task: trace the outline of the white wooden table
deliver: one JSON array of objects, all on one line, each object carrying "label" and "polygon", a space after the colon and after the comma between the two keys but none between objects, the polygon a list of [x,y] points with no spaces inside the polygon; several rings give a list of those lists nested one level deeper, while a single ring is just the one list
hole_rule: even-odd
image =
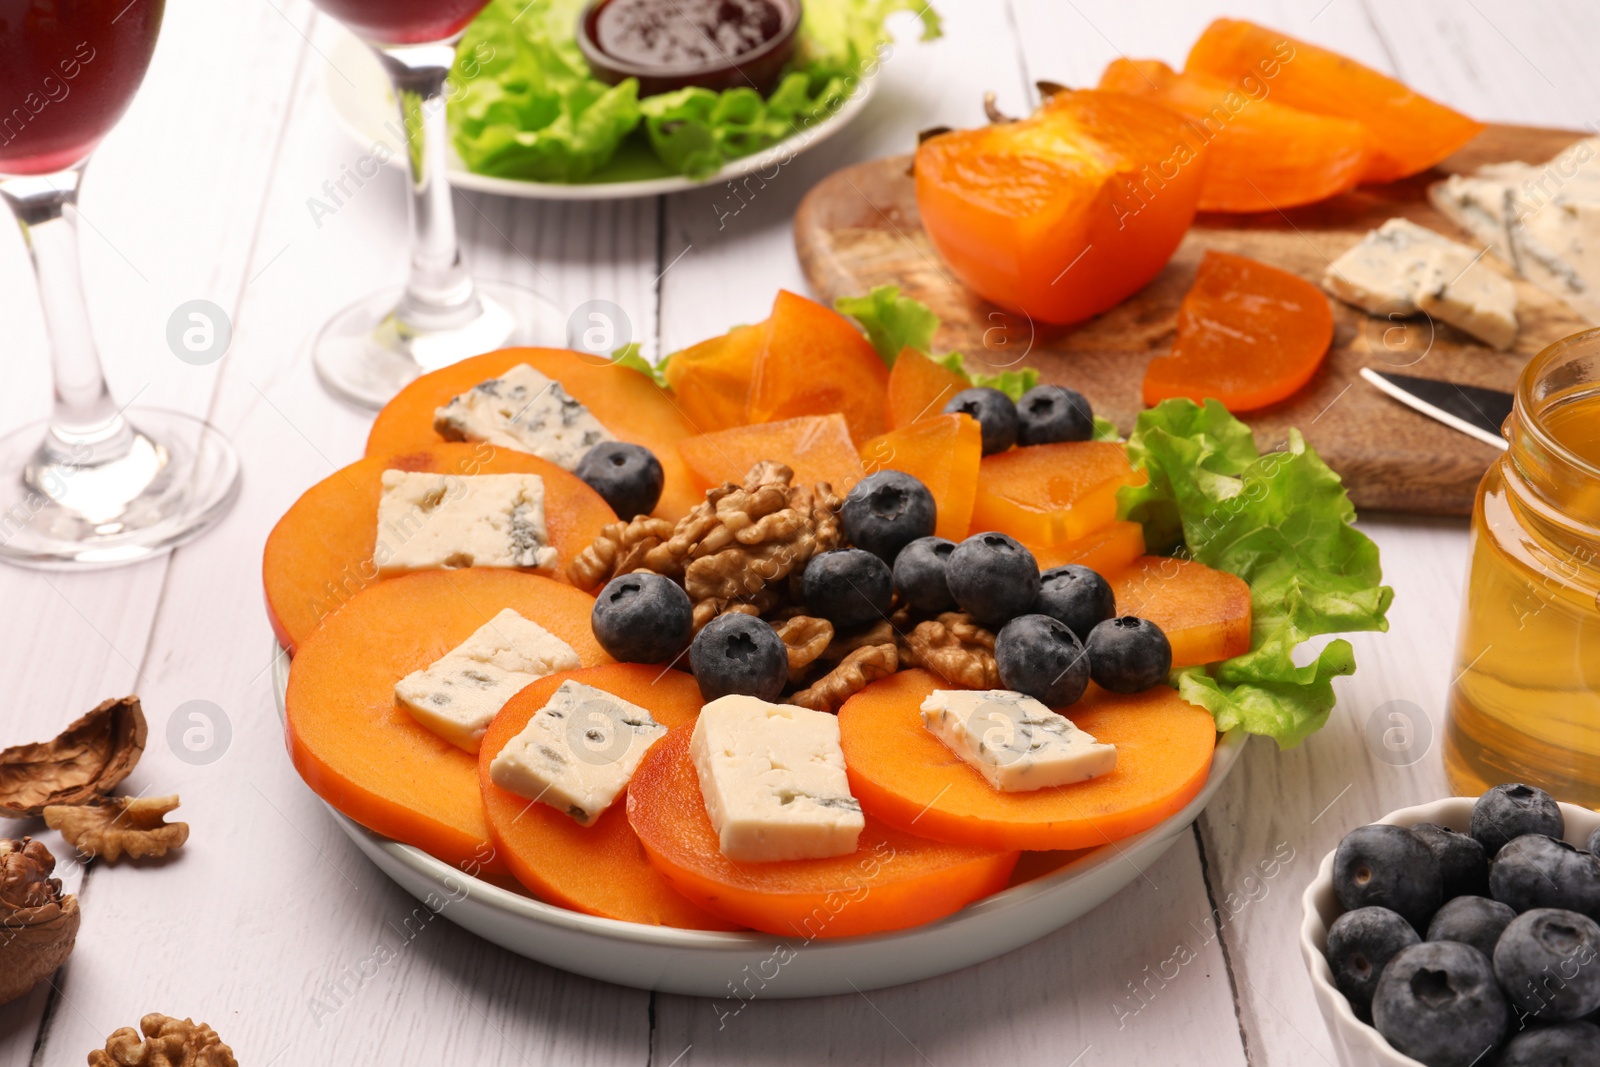
[{"label": "white wooden table", "polygon": [[[112,1031],[153,1010],[211,1022],[248,1066],[326,1064],[1053,1064],[1314,1064],[1333,1060],[1296,948],[1299,892],[1346,827],[1446,791],[1436,741],[1450,670],[1466,540],[1464,522],[1367,517],[1397,595],[1389,634],[1356,636],[1360,673],[1342,682],[1330,726],[1294,752],[1257,741],[1193,833],[1119,897],[1067,929],[987,964],[908,987],[811,1001],[756,1002],[721,1028],[711,1002],[615,987],[565,974],[503,952],[440,920],[403,932],[416,904],[362,860],[289,765],[272,701],[257,568],[265,532],[300,491],[360,454],[368,419],[327,396],[315,381],[305,345],[321,322],[352,299],[403,275],[402,178],[388,171],[318,220],[306,204],[366,153],[337,130],[321,94],[333,28],[303,0],[173,0],[146,87],[91,167],[84,198],[84,255],[94,319],[118,397],[205,414],[229,434],[245,460],[244,495],[221,527],[167,559],[94,575],[52,575],[0,568],[1,744],[45,738],[103,697],[138,691],[152,720],[151,743],[129,790],[180,794],[193,836],[177,858],[158,866],[62,867],[84,906],[78,950],[54,982],[0,1011],[0,1064],[76,1065]],[[535,285],[565,310],[597,297],[622,305],[648,350],[665,352],[765,314],[776,287],[805,288],[790,242],[789,217],[804,191],[833,167],[909,148],[921,127],[977,124],[985,89],[1009,112],[1028,108],[1034,78],[1089,85],[1118,53],[1180,60],[1213,14],[1248,16],[1339,49],[1484,119],[1592,127],[1600,115],[1592,52],[1600,11],[1579,1],[1236,0],[1224,9],[1173,0],[938,0],[947,35],[934,45],[901,44],[884,67],[878,96],[857,124],[762,187],[721,185],[660,200],[584,205],[458,198],[468,255],[478,272]],[[8,387],[0,393],[0,427],[42,416],[47,398],[41,329],[20,238],[0,226],[0,290]],[[204,369],[175,360],[163,341],[168,314],[193,297],[227,308],[236,332],[227,358]],[[1412,701],[1435,737],[1421,761],[1402,768],[1377,759],[1364,725],[1387,701]],[[168,724],[189,700],[215,704],[232,734],[217,760],[200,766],[166,739]],[[69,851],[53,833],[32,827],[61,856]]]}]

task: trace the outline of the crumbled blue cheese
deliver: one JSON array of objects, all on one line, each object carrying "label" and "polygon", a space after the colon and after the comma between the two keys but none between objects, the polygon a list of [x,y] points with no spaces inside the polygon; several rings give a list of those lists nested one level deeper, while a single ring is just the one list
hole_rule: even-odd
[{"label": "crumbled blue cheese", "polygon": [[1009,690],[938,690],[929,695],[920,707],[924,726],[965,762],[977,770],[1000,792],[1024,792],[1081,782],[1113,771],[1117,755],[1114,745],[1099,743],[1094,737],[1032,697]]},{"label": "crumbled blue cheese", "polygon": [[386,577],[426,569],[477,567],[518,568],[548,568],[555,564],[558,552],[550,546],[545,514],[543,478],[533,474],[453,475],[391,470],[383,471],[374,556],[380,574]]},{"label": "crumbled blue cheese", "polygon": [[423,726],[470,753],[477,753],[486,728],[508,700],[525,686],[547,675],[580,667],[578,655],[567,643],[508,607],[434,663],[401,679],[394,688],[397,701]]},{"label": "crumbled blue cheese", "polygon": [[580,401],[569,395],[561,384],[526,364],[519,364],[498,378],[485,381],[435,411],[435,430],[448,440],[480,441],[533,454],[568,470],[575,470],[584,455],[595,445],[616,438]]},{"label": "crumbled blue cheese", "polygon": [[496,785],[525,798],[555,807],[586,827],[591,825],[610,807],[626,787],[651,745],[668,731],[648,711],[603,690],[570,680],[563,681],[549,701],[491,761],[490,776]]},{"label": "crumbled blue cheese", "polygon": [[850,794],[837,719],[834,715],[793,706],[772,704],[750,696],[730,695],[713,700],[702,709],[692,734],[690,750],[708,815],[717,832],[722,853],[740,863],[829,857],[854,853],[865,824],[859,802]]}]

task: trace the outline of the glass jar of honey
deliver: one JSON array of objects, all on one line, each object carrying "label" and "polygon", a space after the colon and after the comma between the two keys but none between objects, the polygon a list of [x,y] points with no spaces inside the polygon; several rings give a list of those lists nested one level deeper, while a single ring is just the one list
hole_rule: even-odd
[{"label": "glass jar of honey", "polygon": [[1498,782],[1522,781],[1545,789],[1561,800],[1600,808],[1600,328],[1566,338],[1535,355],[1520,375],[1513,411],[1502,430],[1510,447],[1483,477],[1474,506],[1469,564],[1445,734],[1444,762],[1457,794],[1475,796]]}]

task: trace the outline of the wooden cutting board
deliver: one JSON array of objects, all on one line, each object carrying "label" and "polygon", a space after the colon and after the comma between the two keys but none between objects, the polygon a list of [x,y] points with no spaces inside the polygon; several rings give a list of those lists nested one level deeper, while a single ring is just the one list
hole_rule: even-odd
[{"label": "wooden cutting board", "polygon": [[[1426,188],[1444,172],[1469,172],[1490,161],[1544,162],[1584,134],[1532,127],[1493,126],[1435,171],[1391,185],[1363,188],[1322,203],[1277,214],[1200,216],[1163,272],[1139,293],[1094,320],[1071,327],[1046,327],[1003,312],[962,287],[945,267],[920,224],[907,155],[854,165],[827,177],[807,194],[795,215],[795,235],[800,261],[812,288],[825,302],[890,282],[930,306],[943,318],[936,348],[963,351],[973,367],[1034,366],[1043,380],[1076,387],[1126,434],[1141,406],[1141,383],[1148,360],[1167,353],[1175,335],[1176,312],[1206,248],[1242,254],[1319,281],[1327,264],[1388,218],[1400,215],[1478,246],[1427,203]],[[1477,483],[1499,451],[1409,410],[1357,377],[1362,366],[1510,390],[1529,355],[1589,324],[1555,297],[1517,279],[1519,335],[1514,352],[1496,353],[1441,322],[1374,318],[1333,298],[1335,334],[1331,351],[1318,375],[1290,400],[1245,416],[1263,452],[1282,446],[1289,427],[1297,427],[1344,480],[1357,507],[1455,515],[1469,515]]]}]

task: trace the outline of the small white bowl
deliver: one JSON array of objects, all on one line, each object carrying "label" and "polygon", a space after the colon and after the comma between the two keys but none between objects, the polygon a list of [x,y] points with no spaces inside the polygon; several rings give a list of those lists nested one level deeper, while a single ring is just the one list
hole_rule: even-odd
[{"label": "small white bowl", "polygon": [[[1329,925],[1344,911],[1336,898],[1332,883],[1333,851],[1323,858],[1317,875],[1303,894],[1303,917],[1300,942],[1318,1004],[1330,1034],[1341,1067],[1424,1067],[1417,1061],[1396,1051],[1375,1028],[1358,1020],[1346,998],[1338,991],[1325,955]],[[1385,824],[1409,826],[1421,823],[1436,823],[1466,833],[1476,798],[1457,797],[1395,811],[1376,821]],[[1600,813],[1566,803],[1559,804],[1565,820],[1565,840],[1583,849],[1590,834],[1600,826]]]}]

